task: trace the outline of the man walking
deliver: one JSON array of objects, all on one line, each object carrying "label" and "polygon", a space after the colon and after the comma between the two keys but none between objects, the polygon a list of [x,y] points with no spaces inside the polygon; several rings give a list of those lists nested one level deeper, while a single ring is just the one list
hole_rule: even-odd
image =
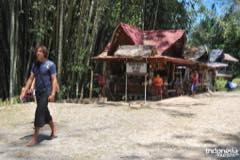
[{"label": "man walking", "polygon": [[51,129],[51,133],[50,137],[53,138],[56,136],[55,133],[55,126],[54,124],[48,108],[48,102],[52,102],[55,100],[55,96],[58,89],[58,84],[56,74],[56,67],[54,63],[52,61],[48,60],[48,53],[46,47],[42,45],[40,45],[36,47],[35,52],[36,60],[32,67],[30,76],[25,86],[22,90],[20,95],[20,99],[22,99],[28,91],[29,90],[34,79],[35,79],[35,92],[36,96],[37,106],[35,113],[34,128],[34,133],[31,140],[27,145],[28,146],[32,146],[38,143],[38,137],[40,128],[44,126],[45,124],[49,124],[49,125]]},{"label": "man walking", "polygon": [[196,96],[195,95],[197,91],[197,89],[199,78],[199,76],[197,70],[193,71],[193,73],[191,75],[191,79],[192,83],[191,88],[192,96]]}]

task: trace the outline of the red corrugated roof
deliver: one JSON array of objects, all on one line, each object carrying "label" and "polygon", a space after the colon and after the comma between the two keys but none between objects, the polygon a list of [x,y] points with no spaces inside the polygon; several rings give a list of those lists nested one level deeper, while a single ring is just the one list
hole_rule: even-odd
[{"label": "red corrugated roof", "polygon": [[151,45],[155,47],[157,51],[158,55],[161,55],[175,44],[180,40],[182,40],[181,42],[183,45],[185,38],[185,31],[183,30],[153,30],[143,31],[140,29],[134,26],[122,23],[120,23],[115,30],[112,36],[111,40],[105,48],[104,51],[108,52],[108,55],[114,55],[114,53],[117,49],[119,45]]},{"label": "red corrugated roof", "polygon": [[138,45],[143,44],[143,38],[142,40],[143,35],[142,31],[139,29],[133,26],[127,24],[121,23],[120,23],[113,33],[111,41],[108,44],[105,48],[105,49],[103,50],[108,52],[108,55],[113,55],[116,50],[117,50],[118,46],[123,45]]},{"label": "red corrugated roof", "polygon": [[[182,39],[184,40],[185,32],[184,30],[151,30],[149,31],[144,31],[144,44],[147,45],[151,45],[155,46],[159,56],[160,55],[161,55],[172,46],[179,40]],[[185,41],[181,42],[184,43],[184,42]]]},{"label": "red corrugated roof", "polygon": [[122,23],[120,25],[128,36],[130,37],[134,44],[143,44],[143,34],[142,30],[141,30],[138,28],[137,27]]}]

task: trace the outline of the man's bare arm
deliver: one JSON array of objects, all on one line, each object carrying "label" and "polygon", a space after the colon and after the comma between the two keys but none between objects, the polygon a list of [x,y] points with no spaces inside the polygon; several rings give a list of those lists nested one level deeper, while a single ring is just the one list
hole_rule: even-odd
[{"label": "man's bare arm", "polygon": [[25,86],[23,88],[21,92],[20,97],[22,99],[30,88],[35,77],[35,76],[32,72],[31,74],[27,81]]},{"label": "man's bare arm", "polygon": [[56,93],[58,90],[58,84],[56,74],[52,75],[51,75],[52,89],[50,96],[49,95],[48,99],[50,102],[54,102]]},{"label": "man's bare arm", "polygon": [[54,95],[55,97],[55,95],[58,90],[58,85],[57,76],[54,74],[55,75],[51,75],[52,88],[51,95]]},{"label": "man's bare arm", "polygon": [[35,87],[35,80],[37,79],[34,78],[30,88],[31,91],[33,91]]}]

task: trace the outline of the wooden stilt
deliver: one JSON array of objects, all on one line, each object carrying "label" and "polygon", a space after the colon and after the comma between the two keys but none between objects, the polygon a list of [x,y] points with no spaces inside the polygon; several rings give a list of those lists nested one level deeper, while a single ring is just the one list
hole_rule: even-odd
[{"label": "wooden stilt", "polygon": [[91,74],[90,81],[90,85],[89,89],[90,87],[89,99],[91,100],[92,99],[92,95],[93,83],[93,70],[91,68]]}]

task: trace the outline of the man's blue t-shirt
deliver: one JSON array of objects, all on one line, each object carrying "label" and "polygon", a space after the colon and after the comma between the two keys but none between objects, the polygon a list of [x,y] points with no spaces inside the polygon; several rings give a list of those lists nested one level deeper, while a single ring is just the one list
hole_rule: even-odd
[{"label": "man's blue t-shirt", "polygon": [[[53,62],[49,60],[45,60],[45,61],[38,64],[39,63],[34,63],[32,66],[31,72],[35,75],[35,88],[36,92],[41,91],[42,91],[45,87],[47,91],[49,95],[50,94],[52,89],[51,79],[51,75],[57,74],[56,73],[56,66]],[[40,78],[40,74],[41,72],[41,76]],[[42,76],[42,80],[41,78]]]}]

